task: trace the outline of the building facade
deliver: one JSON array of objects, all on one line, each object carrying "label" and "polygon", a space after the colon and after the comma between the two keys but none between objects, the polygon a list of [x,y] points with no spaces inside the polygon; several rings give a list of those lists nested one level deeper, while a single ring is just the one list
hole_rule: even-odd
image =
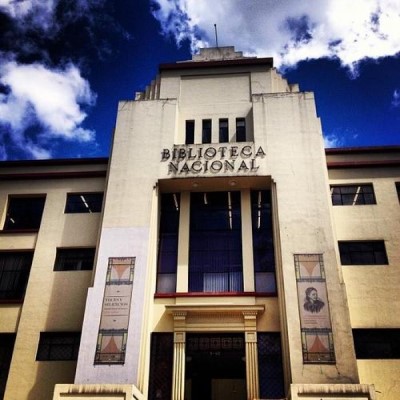
[{"label": "building facade", "polygon": [[400,283],[400,232],[400,147],[325,150],[313,94],[291,85],[274,69],[270,58],[247,58],[229,48],[204,49],[190,61],[160,65],[159,76],[133,100],[120,102],[110,159],[4,162],[0,164],[0,208],[2,212],[0,244],[0,296],[1,388],[4,399],[187,399],[320,399],[395,400],[400,392],[400,324],[398,287]]}]

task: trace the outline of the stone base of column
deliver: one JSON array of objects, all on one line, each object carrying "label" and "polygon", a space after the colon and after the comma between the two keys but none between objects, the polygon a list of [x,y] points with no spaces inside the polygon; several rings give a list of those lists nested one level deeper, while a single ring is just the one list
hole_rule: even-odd
[{"label": "stone base of column", "polygon": [[360,384],[292,384],[290,388],[290,400],[340,400],[344,399],[351,400],[376,400],[376,397],[374,385]]},{"label": "stone base of column", "polygon": [[143,400],[145,399],[142,393],[133,385],[103,384],[90,384],[86,385],[64,384],[56,384],[52,400],[124,400],[128,399],[137,400]]}]

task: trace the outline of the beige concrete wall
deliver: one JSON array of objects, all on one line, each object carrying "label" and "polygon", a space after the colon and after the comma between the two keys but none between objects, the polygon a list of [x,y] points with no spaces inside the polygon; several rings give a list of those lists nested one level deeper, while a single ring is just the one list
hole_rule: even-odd
[{"label": "beige concrete wall", "polygon": [[101,213],[89,214],[64,214],[66,194],[70,192],[104,191],[104,178],[91,178],[89,179],[72,179],[23,181],[0,183],[0,211],[4,222],[4,216],[8,194],[18,195],[35,194],[46,194],[46,200],[39,233],[2,233],[0,243],[0,250],[19,250],[34,249],[34,255],[25,297],[22,305],[0,305],[0,332],[17,332],[13,356],[5,396],[5,400],[40,399],[51,399],[55,383],[72,382],[75,372],[76,361],[62,362],[58,361],[46,362],[35,361],[40,332],[45,331],[81,331],[86,294],[92,278],[92,271],[53,271],[57,247],[96,247]]}]

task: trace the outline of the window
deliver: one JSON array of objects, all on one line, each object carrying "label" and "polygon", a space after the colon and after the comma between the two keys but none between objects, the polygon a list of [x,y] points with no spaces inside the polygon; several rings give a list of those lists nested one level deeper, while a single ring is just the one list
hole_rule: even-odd
[{"label": "window", "polygon": [[360,185],[331,186],[332,205],[355,205],[376,204],[374,192],[372,184],[364,184]]},{"label": "window", "polygon": [[67,194],[67,198],[65,210],[65,213],[92,213],[101,212],[102,205],[103,199],[103,195],[102,191],[97,193],[71,193]]},{"label": "window", "polygon": [[10,196],[9,198],[9,202],[5,221],[4,230],[10,231],[15,230],[38,230],[40,226],[45,200],[45,196],[16,197]]},{"label": "window", "polygon": [[275,269],[274,252],[272,230],[271,207],[271,198],[270,191],[265,190],[261,191],[251,191],[252,222],[253,244],[253,252],[255,279],[255,288],[256,292],[263,292],[276,293],[275,276]]},{"label": "window", "polygon": [[400,202],[400,182],[396,182],[395,184],[398,198]]},{"label": "window", "polygon": [[38,361],[58,361],[77,360],[78,356],[81,332],[41,332],[40,335],[39,344],[36,359]]},{"label": "window", "polygon": [[400,335],[400,329],[353,329],[353,334],[356,356],[357,359],[400,359],[400,343],[399,339]]},{"label": "window", "polygon": [[229,142],[229,126],[228,119],[219,119],[219,142],[222,143]]},{"label": "window", "polygon": [[185,132],[186,136],[185,140],[185,144],[194,144],[195,123],[195,121],[193,120],[186,120],[186,130]]},{"label": "window", "polygon": [[240,192],[197,192],[191,193],[190,208],[189,268],[189,292],[239,292],[243,290],[242,259]]},{"label": "window", "polygon": [[171,194],[165,193],[161,195],[161,209],[159,235],[158,271],[157,280],[157,293],[174,293],[176,290],[176,277],[177,261],[178,241],[179,219],[179,214],[180,198],[179,194]]},{"label": "window", "polygon": [[273,332],[257,332],[258,363],[259,369],[260,398],[269,399],[285,399],[283,366],[282,360],[281,341],[280,334]]},{"label": "window", "polygon": [[93,268],[95,253],[95,248],[57,248],[56,261],[55,259],[54,271],[73,271],[88,270],[92,270]]},{"label": "window", "polygon": [[211,143],[212,135],[212,123],[211,119],[206,119],[202,121],[202,143]]},{"label": "window", "polygon": [[28,280],[33,257],[33,252],[0,252],[0,300],[22,300],[24,296]]},{"label": "window", "polygon": [[6,384],[9,370],[11,362],[12,355],[14,347],[15,338],[15,334],[1,333],[0,336],[0,399],[4,398]]},{"label": "window", "polygon": [[339,249],[341,261],[341,265],[377,265],[388,264],[384,241],[379,240],[377,241],[339,241]]},{"label": "window", "polygon": [[236,118],[236,141],[239,142],[245,142],[246,140],[246,123],[245,118]]}]

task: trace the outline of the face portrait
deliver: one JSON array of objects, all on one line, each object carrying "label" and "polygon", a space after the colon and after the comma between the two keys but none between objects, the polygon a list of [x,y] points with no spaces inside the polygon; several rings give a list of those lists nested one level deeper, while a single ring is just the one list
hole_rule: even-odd
[{"label": "face portrait", "polygon": [[311,301],[316,301],[318,297],[318,293],[317,290],[313,289],[313,291],[312,289],[308,296]]}]

